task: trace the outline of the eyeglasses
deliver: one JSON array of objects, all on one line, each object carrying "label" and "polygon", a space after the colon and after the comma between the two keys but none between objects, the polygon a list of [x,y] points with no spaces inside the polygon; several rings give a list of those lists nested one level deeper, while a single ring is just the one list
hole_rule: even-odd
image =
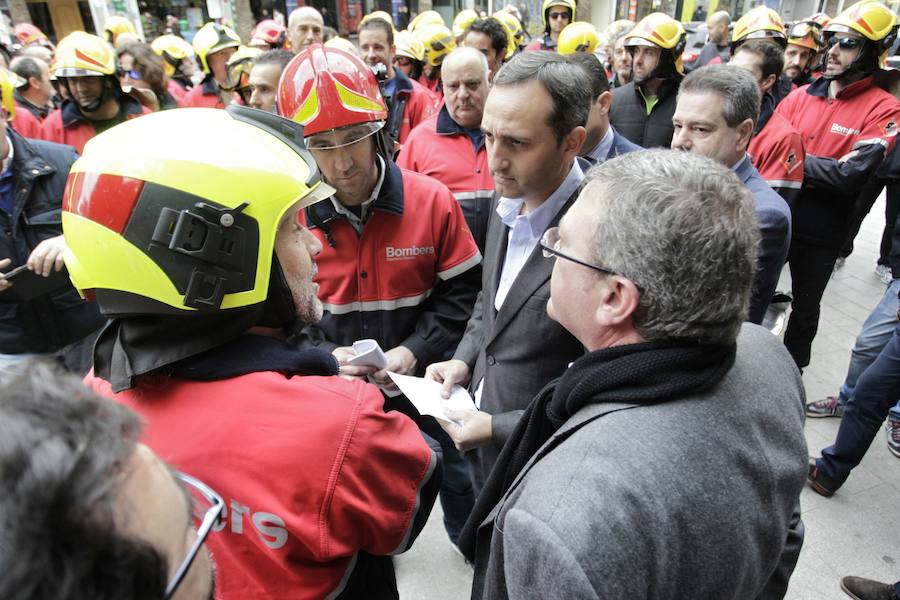
[{"label": "eyeglasses", "polygon": [[546,230],[539,243],[542,249],[543,256],[546,258],[558,257],[602,273],[610,275],[621,275],[618,272],[608,268],[595,265],[588,263],[567,255],[558,250],[560,240],[558,227],[553,227]]},{"label": "eyeglasses", "polygon": [[125,71],[125,75],[132,80],[138,81],[141,80],[141,75],[139,71],[135,70]]},{"label": "eyeglasses", "polygon": [[550,20],[564,18],[568,19],[570,18],[570,14],[567,10],[562,12],[548,12],[548,17]]},{"label": "eyeglasses", "polygon": [[213,526],[221,522],[225,504],[223,498],[202,482],[184,473],[175,473],[191,497],[193,515],[195,522],[199,522],[196,539],[174,575],[166,587],[165,598],[171,598],[190,568],[196,556]]},{"label": "eyeglasses", "polygon": [[842,50],[849,50],[860,47],[864,44],[865,40],[858,38],[841,37],[833,36],[825,40],[825,44],[828,48],[832,48],[835,44],[839,45]]}]

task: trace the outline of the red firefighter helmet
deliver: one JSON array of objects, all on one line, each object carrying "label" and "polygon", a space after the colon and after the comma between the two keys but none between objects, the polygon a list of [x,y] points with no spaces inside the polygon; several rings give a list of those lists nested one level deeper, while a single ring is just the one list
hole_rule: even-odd
[{"label": "red firefighter helmet", "polygon": [[370,134],[380,130],[389,114],[372,70],[363,63],[361,59],[343,50],[318,44],[313,44],[293,58],[283,72],[279,85],[277,105],[279,114],[303,125],[305,137],[354,125],[361,125]]},{"label": "red firefighter helmet", "polygon": [[287,31],[285,27],[274,20],[269,19],[259,22],[251,33],[251,40],[248,46],[268,49],[284,49],[287,41]]}]

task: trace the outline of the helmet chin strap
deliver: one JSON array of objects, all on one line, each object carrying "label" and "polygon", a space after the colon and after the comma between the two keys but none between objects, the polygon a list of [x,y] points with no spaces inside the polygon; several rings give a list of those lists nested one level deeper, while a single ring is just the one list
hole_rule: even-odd
[{"label": "helmet chin strap", "polygon": [[[76,101],[80,109],[85,112],[95,112],[101,108],[108,100],[117,98],[122,91],[117,79],[113,76],[103,76],[103,85],[100,96],[95,99],[86,105]],[[74,100],[74,94],[72,94],[68,81],[65,83],[70,95]]]}]

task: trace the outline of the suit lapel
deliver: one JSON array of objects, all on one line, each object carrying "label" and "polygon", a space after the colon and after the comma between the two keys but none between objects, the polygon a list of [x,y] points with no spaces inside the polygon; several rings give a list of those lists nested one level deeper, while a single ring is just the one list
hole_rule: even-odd
[{"label": "suit lapel", "polygon": [[496,211],[499,198],[495,192],[493,201],[491,205],[492,211],[490,215],[485,250],[485,269],[489,278],[486,293],[484,297],[483,311],[489,310],[496,314],[494,307],[496,295],[507,248],[507,240],[509,229],[502,222]]},{"label": "suit lapel", "polygon": [[[495,338],[511,321],[519,312],[526,301],[533,296],[536,290],[549,280],[553,267],[554,261],[543,257],[539,243],[534,249],[514,281],[495,320],[491,338]],[[577,190],[568,199],[549,224],[548,228],[557,226],[561,218],[577,198]],[[500,278],[503,262],[502,257],[498,262],[495,279],[492,283],[492,305]],[[507,235],[501,235],[504,255],[507,243]],[[509,230],[504,226],[504,234]]]}]

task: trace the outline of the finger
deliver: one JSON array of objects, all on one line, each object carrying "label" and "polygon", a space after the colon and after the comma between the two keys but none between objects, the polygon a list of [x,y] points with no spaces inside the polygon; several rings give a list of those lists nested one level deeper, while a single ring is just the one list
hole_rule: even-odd
[{"label": "finger", "polygon": [[456,422],[461,423],[465,421],[472,411],[461,410],[455,409],[449,409],[445,408],[444,413],[447,417]]},{"label": "finger", "polygon": [[55,261],[56,257],[52,252],[44,256],[40,266],[41,266],[40,274],[44,277],[48,277],[52,271]]},{"label": "finger", "polygon": [[442,398],[449,399],[451,395],[451,391],[455,383],[452,378],[446,377],[442,380],[441,393]]},{"label": "finger", "polygon": [[365,377],[375,372],[375,367],[370,367],[354,365],[340,365],[340,375],[349,375],[355,377]]},{"label": "finger", "polygon": [[0,269],[8,267],[11,263],[11,259],[10,258],[6,258],[1,260],[0,261]]},{"label": "finger", "polygon": [[3,291],[7,289],[13,285],[10,282],[3,278],[0,278],[0,291]]},{"label": "finger", "polygon": [[62,252],[56,258],[54,262],[54,270],[57,272],[61,271],[65,264],[64,255]]}]

